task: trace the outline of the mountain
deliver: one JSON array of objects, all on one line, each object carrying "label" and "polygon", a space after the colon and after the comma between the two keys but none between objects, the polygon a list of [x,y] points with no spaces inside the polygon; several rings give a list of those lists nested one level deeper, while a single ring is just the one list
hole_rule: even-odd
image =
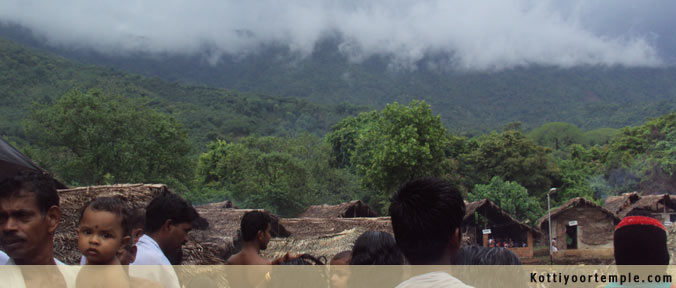
[{"label": "mountain", "polygon": [[316,103],[350,103],[378,108],[395,101],[406,103],[414,99],[424,99],[442,116],[445,125],[454,132],[473,135],[500,128],[509,122],[520,121],[528,129],[547,122],[560,121],[570,122],[586,130],[602,127],[616,128],[643,123],[646,119],[663,115],[676,110],[676,68],[638,68],[591,66],[566,69],[555,67],[531,66],[493,72],[460,71],[437,65],[444,55],[429,55],[418,63],[417,70],[392,68],[391,59],[385,56],[372,57],[360,63],[352,63],[337,49],[340,39],[328,37],[316,45],[313,54],[301,58],[284,47],[272,46],[262,48],[247,56],[225,57],[213,65],[203,56],[151,55],[142,53],[114,55],[101,54],[91,50],[52,47],[33,37],[29,31],[13,26],[0,26],[0,35],[80,61],[191,85],[205,85],[252,93],[260,93],[294,99],[301,98]]},{"label": "mountain", "polygon": [[157,110],[168,113],[182,122],[188,130],[197,152],[204,150],[207,143],[217,139],[231,140],[236,138],[253,134],[260,135],[294,135],[300,133],[311,133],[322,135],[329,131],[332,125],[344,117],[366,110],[366,108],[349,104],[316,104],[306,99],[274,97],[258,93],[242,93],[228,90],[170,82],[154,77],[148,77],[123,72],[113,68],[108,68],[82,63],[18,44],[0,37],[0,114],[0,135],[21,139],[25,137],[21,124],[22,120],[27,116],[34,102],[47,104],[52,103],[65,93],[73,89],[85,90],[96,88],[108,93],[112,93],[134,98],[147,98],[150,105]]}]

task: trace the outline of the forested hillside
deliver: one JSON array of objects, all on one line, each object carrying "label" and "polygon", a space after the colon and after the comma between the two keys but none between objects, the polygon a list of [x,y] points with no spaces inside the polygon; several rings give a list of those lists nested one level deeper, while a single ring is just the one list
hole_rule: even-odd
[{"label": "forested hillside", "polygon": [[16,44],[8,40],[0,39],[0,111],[0,135],[14,137],[20,141],[25,136],[21,125],[34,103],[51,104],[71,90],[86,91],[92,88],[98,89],[107,94],[115,94],[130,98],[143,98],[146,104],[159,111],[168,113],[180,121],[187,130],[193,143],[194,153],[204,150],[208,142],[218,139],[234,139],[252,134],[263,135],[295,135],[301,132],[322,135],[330,130],[332,125],[345,116],[355,114],[365,108],[343,103],[326,105],[313,103],[304,99],[275,97],[254,93],[240,93],[232,91],[201,86],[193,86],[167,82],[163,80],[125,73],[113,69],[78,63],[70,60]]},{"label": "forested hillside", "polygon": [[423,100],[432,105],[435,112],[441,114],[443,123],[453,132],[469,135],[477,135],[501,128],[505,123],[520,121],[527,130],[548,122],[565,121],[587,130],[603,127],[620,128],[629,125],[637,125],[652,117],[657,117],[676,110],[676,68],[636,68],[596,66],[585,66],[567,69],[532,65],[522,68],[485,72],[465,71],[447,62],[448,55],[428,55],[412,69],[399,67],[386,56],[375,56],[353,64],[338,49],[341,39],[329,37],[318,43],[311,55],[303,58],[283,47],[270,46],[261,48],[246,56],[223,57],[219,62],[208,61],[206,56],[189,56],[136,54],[106,55],[84,49],[53,48],[33,38],[30,32],[15,26],[0,26],[0,35],[44,48],[73,59],[173,81],[286,97],[292,99],[302,98],[315,103],[339,103],[346,102],[380,108],[391,102],[407,103],[413,100]]},{"label": "forested hillside", "polygon": [[[519,94],[519,87],[547,80],[552,89],[564,87],[570,71],[541,68],[542,77],[535,77],[532,70],[507,71],[493,74],[496,79],[505,79],[504,87],[484,86],[480,74],[457,75],[457,94],[485,93],[486,97],[473,96],[455,104],[405,100],[371,108],[349,104],[316,104],[306,99],[279,97],[167,82],[73,61],[19,45],[7,40],[0,40],[0,134],[65,183],[72,186],[138,182],[163,182],[195,203],[232,199],[242,208],[264,208],[284,216],[295,216],[309,205],[361,199],[382,212],[387,211],[389,195],[402,183],[413,178],[430,176],[453,180],[470,200],[489,198],[521,220],[532,221],[543,213],[547,190],[552,187],[560,188],[552,200],[558,204],[578,195],[599,202],[606,196],[637,190],[647,194],[674,192],[676,164],[676,114],[667,112],[673,108],[673,84],[666,80],[673,70],[599,70],[592,74],[580,73],[577,81],[587,81],[591,87],[615,87],[582,97],[564,97],[565,91],[578,91],[581,87],[573,87],[538,99],[550,108],[547,115],[566,115],[566,122],[550,122],[547,117],[529,122],[502,122],[510,112],[527,116],[542,108],[529,101],[534,95]],[[315,91],[322,102],[336,102],[327,98],[333,89]],[[448,124],[449,117],[457,117],[472,125]],[[584,129],[612,122],[614,128]],[[473,133],[493,126],[500,128],[488,133]],[[378,101],[363,101],[379,106],[379,102],[392,100],[373,98]],[[509,99],[490,98],[500,94],[511,95]],[[537,80],[515,81],[526,75]],[[619,123],[638,123],[622,128]],[[522,112],[511,111],[518,104]],[[420,71],[414,78],[429,74]],[[440,88],[452,84],[438,82]],[[643,120],[655,114],[659,116],[651,120]],[[289,77],[278,70],[278,77]],[[374,85],[381,79],[370,78]],[[421,91],[433,95],[433,89]],[[485,111],[473,116],[471,111]]]}]

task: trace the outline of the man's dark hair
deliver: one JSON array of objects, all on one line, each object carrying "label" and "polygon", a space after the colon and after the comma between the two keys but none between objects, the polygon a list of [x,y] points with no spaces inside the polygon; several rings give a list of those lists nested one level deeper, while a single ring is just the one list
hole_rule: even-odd
[{"label": "man's dark hair", "polygon": [[347,260],[348,263],[351,258],[352,254],[352,252],[351,250],[348,250],[340,252],[338,254],[334,255],[334,256],[331,260],[331,261],[336,260]]},{"label": "man's dark hair", "polygon": [[411,264],[417,265],[430,263],[440,259],[442,253],[455,233],[456,229],[460,228],[465,212],[465,206],[460,191],[451,183],[437,179],[426,178],[411,181],[405,184],[393,195],[389,209],[393,230],[397,245]]},{"label": "man's dark hair", "polygon": [[43,215],[45,215],[48,209],[53,206],[59,206],[59,197],[52,178],[38,171],[27,170],[23,170],[12,176],[0,180],[0,199],[18,195],[22,191],[33,193],[36,199],[37,205]]},{"label": "man's dark hair", "polygon": [[130,210],[130,214],[129,221],[131,229],[140,228],[144,228],[145,222],[145,210],[142,208],[135,208]]},{"label": "man's dark hair", "polygon": [[103,211],[112,213],[121,218],[121,225],[123,233],[122,236],[130,236],[132,227],[131,226],[131,212],[129,208],[125,202],[121,199],[117,197],[98,197],[93,200],[83,207],[80,212],[79,221],[81,222],[84,214],[87,208],[96,211]]},{"label": "man's dark hair", "polygon": [[146,207],[145,222],[144,230],[148,233],[152,233],[158,231],[167,220],[171,220],[175,226],[180,223],[191,223],[200,217],[194,207],[178,195],[168,191],[164,191],[153,199],[151,201]]},{"label": "man's dark hair", "polygon": [[271,225],[273,219],[268,213],[261,211],[250,211],[246,212],[242,218],[240,227],[241,231],[242,239],[247,242],[254,240],[259,230],[260,231],[265,231],[269,225]]},{"label": "man's dark hair", "polygon": [[326,265],[325,262],[326,262],[325,257],[322,256],[318,258],[310,254],[303,254],[294,259],[282,262],[280,265]]},{"label": "man's dark hair", "polygon": [[354,244],[349,263],[351,265],[400,265],[404,264],[404,256],[399,249],[394,238],[389,233],[378,231],[367,231],[358,237]]},{"label": "man's dark hair", "polygon": [[461,248],[459,252],[453,260],[453,265],[523,265],[519,257],[507,248],[499,247],[483,247],[475,245],[468,245]]}]

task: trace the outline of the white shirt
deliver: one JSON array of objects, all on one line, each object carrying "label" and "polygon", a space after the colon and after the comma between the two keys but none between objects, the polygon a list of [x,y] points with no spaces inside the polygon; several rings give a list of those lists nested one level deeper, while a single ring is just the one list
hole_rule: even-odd
[{"label": "white shirt", "polygon": [[6,254],[2,251],[0,251],[0,265],[4,265],[8,262],[9,258],[7,254]]},{"label": "white shirt", "polygon": [[[17,287],[21,288],[25,287],[25,283],[22,272],[19,267],[17,267],[13,259],[9,258],[0,270],[0,279],[2,279],[2,285],[8,285],[3,287]],[[55,258],[54,259],[58,268],[62,275],[65,281],[68,288],[75,288],[77,275],[79,271],[80,266],[70,266],[66,265],[62,262]]]},{"label": "white shirt", "polygon": [[460,281],[447,273],[443,272],[432,272],[426,274],[415,276],[399,284],[394,288],[411,288],[415,287],[430,288],[473,288],[465,284]]},{"label": "white shirt", "polygon": [[[158,282],[169,288],[180,288],[178,278],[169,260],[164,254],[156,241],[147,235],[143,235],[136,244],[137,248],[137,253],[136,258],[129,268],[129,272],[130,276],[141,278]],[[153,265],[155,266],[144,267],[140,265]]]}]

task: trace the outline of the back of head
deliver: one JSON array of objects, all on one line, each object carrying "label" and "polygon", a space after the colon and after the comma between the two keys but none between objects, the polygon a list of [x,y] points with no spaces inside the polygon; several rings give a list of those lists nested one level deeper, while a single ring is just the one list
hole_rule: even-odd
[{"label": "back of head", "polygon": [[348,250],[337,253],[330,261],[330,265],[348,265],[351,259],[352,252],[351,250]]},{"label": "back of head", "polygon": [[[274,265],[270,275],[270,282],[268,287],[326,287],[328,282],[325,268],[323,267],[325,260],[319,259],[309,254],[303,254],[292,260],[283,262],[279,265]],[[289,265],[301,265],[306,267],[291,268]]]},{"label": "back of head", "polygon": [[317,258],[309,254],[303,254],[299,256],[298,257],[291,260],[280,263],[280,265],[325,265],[325,260],[319,259],[324,257]]},{"label": "back of head", "polygon": [[94,211],[103,211],[112,213],[121,218],[121,224],[122,228],[123,236],[131,236],[131,214],[130,210],[125,202],[121,199],[117,197],[98,197],[83,207],[80,212],[79,221],[82,221],[83,216],[86,209],[90,209]]},{"label": "back of head", "polygon": [[245,213],[243,217],[242,217],[240,229],[243,241],[248,242],[254,240],[256,236],[259,231],[265,231],[272,222],[272,217],[268,213],[261,211],[250,211]]},{"label": "back of head", "polygon": [[0,199],[19,195],[22,192],[32,193],[35,197],[37,206],[44,215],[51,206],[59,206],[59,197],[54,184],[54,180],[41,172],[29,170],[23,170],[11,177],[0,180]]},{"label": "back of head", "polygon": [[349,263],[351,265],[400,265],[404,264],[404,257],[398,248],[395,240],[389,233],[378,231],[369,231],[364,233],[355,241]]},{"label": "back of head", "polygon": [[412,265],[428,264],[440,259],[456,230],[460,228],[465,212],[465,206],[460,191],[451,183],[437,179],[428,178],[411,181],[405,184],[393,195],[389,211],[397,245]]},{"label": "back of head", "polygon": [[662,223],[656,219],[646,216],[640,216],[633,214],[637,216],[627,216],[616,226],[613,239],[615,260],[617,265],[669,265],[669,256],[667,244],[667,235],[666,230]]},{"label": "back of head", "polygon": [[197,219],[198,219],[198,214],[192,205],[191,205],[178,195],[167,191],[164,191],[153,199],[146,207],[145,222],[144,230],[148,233],[152,233],[158,231],[167,220],[171,220],[173,224],[186,223],[191,223]]},{"label": "back of head", "polygon": [[130,209],[130,215],[129,220],[131,228],[134,229],[140,228],[143,229],[145,224],[145,210],[142,208],[136,208],[134,209]]}]

